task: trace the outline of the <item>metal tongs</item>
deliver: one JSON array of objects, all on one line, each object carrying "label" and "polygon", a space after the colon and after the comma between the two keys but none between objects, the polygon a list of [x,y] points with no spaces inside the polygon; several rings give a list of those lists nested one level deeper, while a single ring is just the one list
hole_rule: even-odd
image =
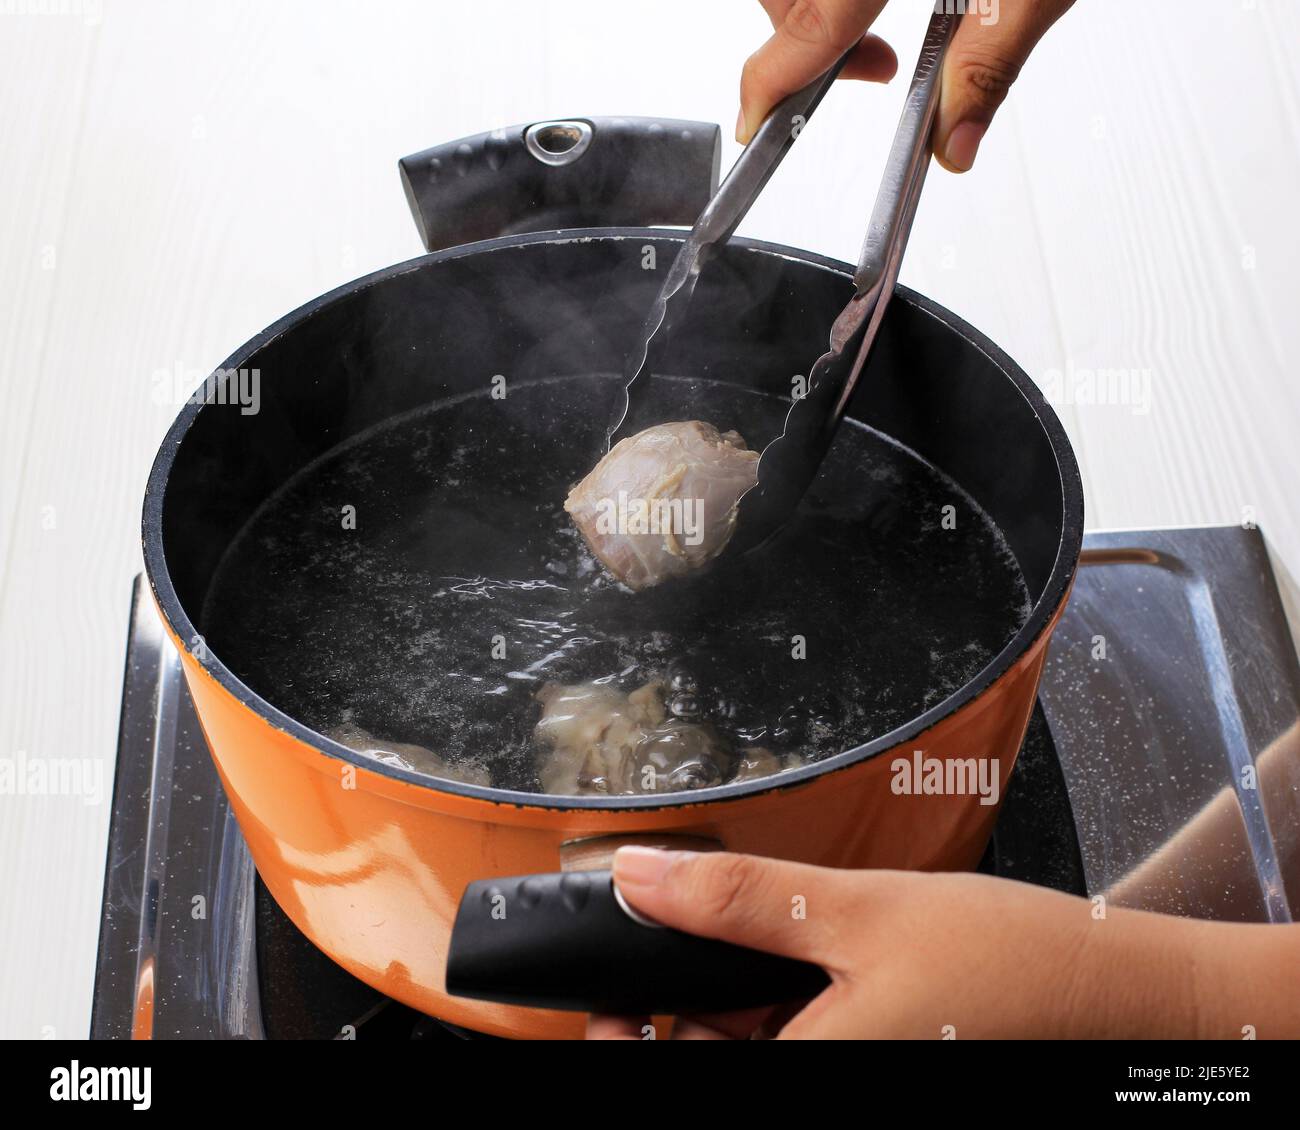
[{"label": "metal tongs", "polygon": [[[939,4],[931,18],[884,171],[855,275],[855,294],[831,327],[829,350],[818,359],[808,377],[806,394],[793,401],[782,432],[761,453],[756,484],[742,497],[731,551],[750,549],[764,541],[783,524],[811,484],[826,454],[872,347],[894,288],[931,156],[930,136],[937,107],[942,61],[960,17]],[[674,260],[647,319],[640,343],[628,356],[623,396],[616,405],[608,438],[611,447],[631,432],[631,397],[638,392],[637,378],[647,369],[653,340],[667,333],[688,304],[701,271],[714,249],[730,237],[847,61],[847,52],[823,76],[778,104],[756,133],[700,216]]]}]

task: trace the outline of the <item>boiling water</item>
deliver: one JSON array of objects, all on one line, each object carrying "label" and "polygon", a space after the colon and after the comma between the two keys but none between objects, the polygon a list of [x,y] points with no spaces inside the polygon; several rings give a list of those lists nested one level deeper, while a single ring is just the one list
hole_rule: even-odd
[{"label": "boiling water", "polygon": [[[589,377],[557,379],[510,390],[504,400],[485,395],[447,400],[390,421],[334,449],[296,475],[258,510],[232,544],[215,575],[201,620],[208,647],[258,694],[322,734],[350,723],[381,739],[426,747],[455,765],[485,770],[495,787],[540,791],[532,732],[542,709],[533,697],[543,684],[606,680],[628,690],[662,677],[675,689],[669,707],[681,718],[710,722],[735,749],[755,745],[814,761],[884,734],[945,698],[979,672],[1023,624],[1031,605],[1018,566],[995,526],[956,484],[877,432],[846,422],[800,513],[777,542],[692,579],[633,594],[605,576],[562,510],[563,497],[601,455],[603,381]],[[710,421],[757,441],[778,429],[786,407],[778,401],[729,386],[709,387]]]}]

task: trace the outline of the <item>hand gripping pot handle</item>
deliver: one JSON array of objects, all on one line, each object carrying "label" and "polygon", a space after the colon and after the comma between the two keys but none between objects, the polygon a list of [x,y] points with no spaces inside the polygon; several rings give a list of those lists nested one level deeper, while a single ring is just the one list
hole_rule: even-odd
[{"label": "hand gripping pot handle", "polygon": [[713,1013],[776,1004],[815,996],[830,982],[822,969],[811,964],[677,931],[648,922],[625,905],[608,870],[570,871],[471,882],[462,898],[451,938],[446,973],[446,990],[454,995],[540,1008],[632,1015]]}]

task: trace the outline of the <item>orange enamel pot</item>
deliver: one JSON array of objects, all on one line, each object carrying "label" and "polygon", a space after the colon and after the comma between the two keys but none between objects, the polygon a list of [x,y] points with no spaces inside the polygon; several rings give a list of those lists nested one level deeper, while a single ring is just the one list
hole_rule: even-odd
[{"label": "orange enamel pot", "polygon": [[[185,675],[224,787],[265,886],[297,926],[332,959],[385,994],[447,1021],[488,1033],[541,1037],[577,1034],[582,1015],[448,995],[444,978],[450,932],[461,895],[473,880],[558,871],[563,845],[595,837],[702,836],[732,850],[848,868],[967,869],[979,862],[998,812],[978,795],[899,795],[891,788],[897,758],[991,759],[1004,787],[1027,726],[1050,634],[1068,595],[1082,538],[1082,493],[1077,467],[1059,422],[1031,381],[994,344],[930,301],[900,289],[849,414],[892,436],[950,475],[998,523],[1019,563],[1033,602],[1027,620],[995,658],[960,690],[889,734],[779,777],[656,797],[549,797],[434,779],[377,763],[307,728],[242,683],[202,639],[201,609],[220,556],[258,504],[303,465],[350,436],[417,405],[464,391],[500,372],[524,382],[562,373],[619,371],[622,345],[634,334],[659,280],[637,266],[649,247],[667,264],[682,234],[661,229],[604,229],[517,235],[446,249],[363,278],[300,308],[236,351],[208,387],[205,401],[187,405],[164,441],[151,475],[144,508],[144,550],[152,592],[183,659]],[[726,355],[739,372],[799,373],[821,352],[831,320],[851,293],[852,267],[789,248],[736,239],[710,266],[674,345],[680,360]],[[258,410],[221,391],[259,373]]]}]

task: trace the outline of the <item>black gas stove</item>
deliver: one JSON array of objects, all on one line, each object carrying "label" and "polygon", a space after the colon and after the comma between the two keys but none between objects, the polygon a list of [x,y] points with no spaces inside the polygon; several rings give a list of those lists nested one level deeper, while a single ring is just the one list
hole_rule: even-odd
[{"label": "black gas stove", "polygon": [[[1119,903],[1199,916],[1287,921],[1300,912],[1300,755],[1246,789],[1243,772],[1300,718],[1300,673],[1261,535],[1255,530],[1226,528],[1089,535],[1076,589],[1054,639],[1039,698],[980,871],[1083,895],[1105,894]],[[180,669],[140,578],[133,593],[91,1032],[93,1038],[465,1039],[477,1036],[392,1001],[347,973],[314,947],[281,911],[258,878],[209,757]],[[1169,847],[1226,789],[1235,798],[1237,815],[1211,859],[1170,853]],[[1163,876],[1152,859],[1178,859]]]}]

